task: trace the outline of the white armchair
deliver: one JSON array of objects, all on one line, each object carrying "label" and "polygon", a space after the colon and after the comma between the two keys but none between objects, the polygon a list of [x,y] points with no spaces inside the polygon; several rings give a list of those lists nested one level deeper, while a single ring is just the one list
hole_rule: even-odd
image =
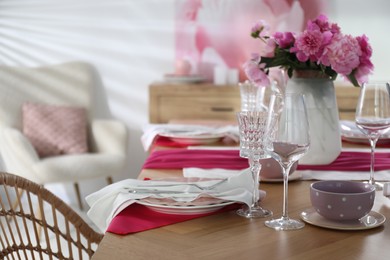
[{"label": "white armchair", "polygon": [[[78,183],[81,180],[103,177],[107,179],[108,183],[112,183],[112,177],[124,169],[127,151],[127,129],[123,122],[110,118],[107,104],[104,99],[96,100],[98,90],[95,87],[101,84],[93,67],[87,63],[79,62],[70,62],[62,64],[35,68],[27,68],[0,66],[0,152],[7,171],[41,184],[64,182],[73,182],[80,207],[82,209],[82,203]],[[89,149],[88,153],[62,155],[40,158],[36,150],[30,141],[23,133],[23,126],[22,107],[25,102],[41,103],[51,105],[77,106],[86,108],[88,123],[88,141]]]}]

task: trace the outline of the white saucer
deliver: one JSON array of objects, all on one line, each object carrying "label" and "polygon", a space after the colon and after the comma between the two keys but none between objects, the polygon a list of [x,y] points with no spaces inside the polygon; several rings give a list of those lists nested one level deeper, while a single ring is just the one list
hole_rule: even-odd
[{"label": "white saucer", "polygon": [[380,226],[386,221],[386,217],[380,213],[372,211],[366,216],[358,220],[344,221],[335,221],[329,220],[323,217],[316,212],[314,208],[310,208],[303,211],[300,215],[302,220],[312,225],[330,229],[343,230],[363,230],[375,228]]},{"label": "white saucer", "polygon": [[[302,177],[302,173],[300,172],[295,171],[291,175],[290,174],[288,179],[289,183],[291,181],[300,180]],[[260,181],[263,182],[276,183],[283,182],[283,178],[262,178],[260,175]]]}]

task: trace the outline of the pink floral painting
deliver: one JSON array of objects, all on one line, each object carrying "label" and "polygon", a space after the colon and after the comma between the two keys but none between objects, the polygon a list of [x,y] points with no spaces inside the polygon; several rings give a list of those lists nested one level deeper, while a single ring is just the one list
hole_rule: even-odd
[{"label": "pink floral painting", "polygon": [[325,1],[319,0],[218,0],[175,0],[175,30],[176,60],[185,60],[191,63],[191,74],[198,74],[203,76],[211,82],[213,78],[213,70],[215,66],[238,69],[240,81],[245,78],[242,68],[243,63],[250,57],[252,52],[259,52],[257,42],[250,35],[250,29],[253,24],[260,19],[266,20],[271,27],[271,31],[287,31],[298,32],[303,30],[308,20],[313,19],[325,10]]}]

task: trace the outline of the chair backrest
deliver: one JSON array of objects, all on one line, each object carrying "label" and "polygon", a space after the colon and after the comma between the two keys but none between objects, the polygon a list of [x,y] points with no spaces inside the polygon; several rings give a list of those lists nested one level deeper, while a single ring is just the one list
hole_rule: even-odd
[{"label": "chair backrest", "polygon": [[75,61],[60,64],[50,65],[39,67],[22,67],[0,66],[0,126],[6,126],[21,129],[22,125],[22,115],[21,110],[23,103],[27,101],[55,105],[64,105],[85,107],[88,113],[89,118],[93,118],[98,106],[103,108],[105,105],[108,110],[108,105],[102,103],[95,98],[96,93],[101,84],[93,66],[84,62]]},{"label": "chair backrest", "polygon": [[0,171],[0,259],[90,259],[97,247],[103,236],[90,227],[78,214],[60,199],[42,186],[21,177]]}]

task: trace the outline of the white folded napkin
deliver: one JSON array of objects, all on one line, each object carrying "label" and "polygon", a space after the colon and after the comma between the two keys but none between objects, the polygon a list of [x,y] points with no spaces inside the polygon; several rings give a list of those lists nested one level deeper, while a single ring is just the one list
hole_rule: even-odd
[{"label": "white folded napkin", "polygon": [[207,178],[227,178],[235,176],[241,172],[243,170],[234,170],[217,168],[211,169],[205,169],[193,167],[194,168],[183,168],[183,176],[188,178],[192,177]]},{"label": "white folded napkin", "polygon": [[148,124],[143,127],[143,134],[141,137],[141,141],[145,151],[148,151],[150,147],[153,143],[158,134],[163,133],[167,133],[177,131],[185,131],[189,134],[225,134],[236,142],[240,141],[239,140],[238,126],[232,125],[218,127],[214,127],[202,125],[176,124]]},{"label": "white folded napkin", "polygon": [[[300,171],[296,171],[302,174],[302,180],[354,180],[359,181],[368,180],[369,178],[370,173],[365,171],[366,172],[358,172],[336,171],[323,171],[307,170],[304,170]],[[375,180],[380,181],[390,181],[390,171],[386,170],[382,170],[384,171],[376,171],[374,177],[375,175]]]},{"label": "white folded napkin", "polygon": [[[198,188],[188,184],[188,182],[168,181],[147,181],[132,179],[127,179],[110,185],[98,191],[87,196],[86,200],[90,208],[87,214],[92,221],[104,232],[113,218],[122,210],[133,203],[138,199],[149,197],[162,198],[171,198],[177,201],[192,201],[202,195],[208,195],[216,198],[240,202],[251,205],[253,192],[253,180],[250,174],[244,170],[234,176],[230,177],[225,181],[209,191],[205,190],[203,191]],[[219,180],[209,180],[203,181],[201,180],[195,183],[204,187],[221,182],[220,178]],[[129,193],[133,189],[142,189],[143,193]],[[166,193],[156,194],[156,191],[172,191],[172,193]],[[169,184],[174,186],[158,186],[163,184]]]},{"label": "white folded napkin", "polygon": [[[330,171],[308,170],[297,170],[293,173],[299,175],[301,180],[368,180],[370,172],[358,172],[336,171]],[[225,177],[233,176],[238,174],[240,170],[236,170],[218,169],[219,168],[212,169],[190,168],[183,168],[183,175],[186,177],[201,177],[201,176],[209,178],[219,178],[222,176],[227,176]],[[390,181],[390,171],[386,170],[382,171],[375,171],[375,180],[380,181]]]}]

